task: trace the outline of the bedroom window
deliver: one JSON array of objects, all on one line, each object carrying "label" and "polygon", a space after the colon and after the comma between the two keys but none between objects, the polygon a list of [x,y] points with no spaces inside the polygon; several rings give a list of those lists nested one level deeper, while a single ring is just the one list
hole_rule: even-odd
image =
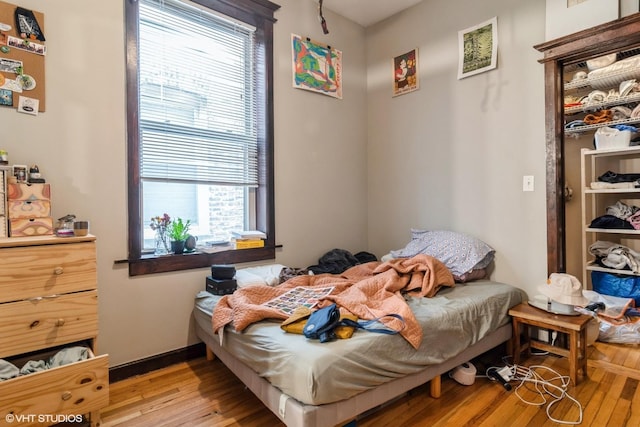
[{"label": "bedroom window", "polygon": [[[239,0],[232,3],[222,0],[128,0],[126,4],[127,32],[127,80],[129,216],[129,274],[134,275],[203,267],[216,263],[233,263],[275,258],[273,175],[272,31],[273,13],[279,7],[266,0]],[[193,255],[153,256],[153,231],[150,226],[150,218],[165,214],[192,220],[191,234],[198,238],[198,248]],[[234,250],[224,247],[214,249],[213,243],[230,240],[232,230],[259,229],[267,233],[265,248]]]}]

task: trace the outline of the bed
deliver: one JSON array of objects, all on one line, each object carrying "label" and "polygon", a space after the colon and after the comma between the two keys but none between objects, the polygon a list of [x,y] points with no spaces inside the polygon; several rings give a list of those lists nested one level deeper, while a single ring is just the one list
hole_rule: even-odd
[{"label": "bed", "polygon": [[[400,334],[389,335],[357,330],[351,338],[324,343],[284,332],[280,327],[281,320],[266,319],[253,322],[238,332],[230,324],[220,330],[221,334],[214,333],[212,318],[218,304],[226,304],[227,297],[215,296],[203,291],[196,295],[194,313],[196,334],[206,344],[208,358],[218,357],[256,396],[288,426],[322,427],[340,425],[356,419],[360,415],[430,381],[430,392],[433,397],[440,397],[440,375],[509,340],[512,333],[508,310],[524,300],[522,291],[513,286],[489,280],[475,280],[471,282],[439,287],[430,297],[404,295],[406,306],[417,323],[421,337],[419,344]],[[237,278],[242,290],[252,286],[273,287],[275,272],[283,266],[275,265],[259,269],[238,270]],[[378,269],[384,263],[374,263]]]}]

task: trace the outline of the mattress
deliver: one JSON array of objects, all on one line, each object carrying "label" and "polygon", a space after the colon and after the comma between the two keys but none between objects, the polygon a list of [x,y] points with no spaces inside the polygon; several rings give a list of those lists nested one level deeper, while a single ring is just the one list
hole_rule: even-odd
[{"label": "mattress", "polygon": [[[523,293],[513,286],[492,281],[482,280],[443,289],[433,298],[407,298],[408,303],[422,327],[423,341],[417,350],[399,335],[388,335],[359,330],[350,339],[321,343],[299,335],[284,333],[276,321],[262,321],[251,325],[240,333],[226,326],[222,346],[228,352],[282,392],[304,404],[321,405],[343,400],[386,383],[421,371],[431,365],[436,365],[453,358],[509,322],[508,309],[523,301]],[[219,340],[219,336],[213,334],[211,320],[213,309],[221,297],[202,291],[196,296],[194,314],[200,332],[211,335],[203,341]]]}]

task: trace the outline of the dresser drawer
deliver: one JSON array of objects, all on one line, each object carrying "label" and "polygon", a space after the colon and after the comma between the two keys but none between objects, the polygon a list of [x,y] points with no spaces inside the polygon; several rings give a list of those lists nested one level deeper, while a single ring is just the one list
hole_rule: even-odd
[{"label": "dresser drawer", "polygon": [[19,183],[8,183],[8,200],[50,200],[51,198],[50,184],[43,184],[35,183],[37,184]]},{"label": "dresser drawer", "polygon": [[51,235],[54,233],[53,226],[53,219],[50,217],[41,217],[37,218],[10,218],[10,233],[11,237],[27,237]]},{"label": "dresser drawer", "polygon": [[[58,421],[66,421],[60,417],[66,415],[73,416],[68,425],[75,425],[75,416],[98,410],[109,404],[108,355],[102,355],[97,357],[67,365],[7,380],[0,382],[0,427],[10,427],[28,425],[50,425]],[[46,416],[53,418],[52,422],[39,422],[47,421]]]},{"label": "dresser drawer", "polygon": [[97,299],[97,290],[88,291],[3,304],[0,305],[0,358],[64,344],[97,336],[98,332]]},{"label": "dresser drawer", "polygon": [[59,294],[83,290],[95,289],[97,285],[96,270],[96,251],[94,242],[83,242],[66,244],[0,248],[0,303],[44,296],[54,294]]},{"label": "dresser drawer", "polygon": [[12,201],[11,199],[8,203],[8,215],[10,219],[28,218],[50,217],[51,213],[51,208],[50,201],[44,200],[18,200]]}]

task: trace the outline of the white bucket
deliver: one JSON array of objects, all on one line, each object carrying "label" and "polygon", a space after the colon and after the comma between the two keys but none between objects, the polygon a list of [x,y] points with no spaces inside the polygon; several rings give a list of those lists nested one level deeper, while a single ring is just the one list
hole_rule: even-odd
[{"label": "white bucket", "polygon": [[630,145],[631,131],[627,130],[622,131],[615,128],[607,127],[600,127],[595,133],[595,143],[596,149],[608,149],[628,147]]}]

